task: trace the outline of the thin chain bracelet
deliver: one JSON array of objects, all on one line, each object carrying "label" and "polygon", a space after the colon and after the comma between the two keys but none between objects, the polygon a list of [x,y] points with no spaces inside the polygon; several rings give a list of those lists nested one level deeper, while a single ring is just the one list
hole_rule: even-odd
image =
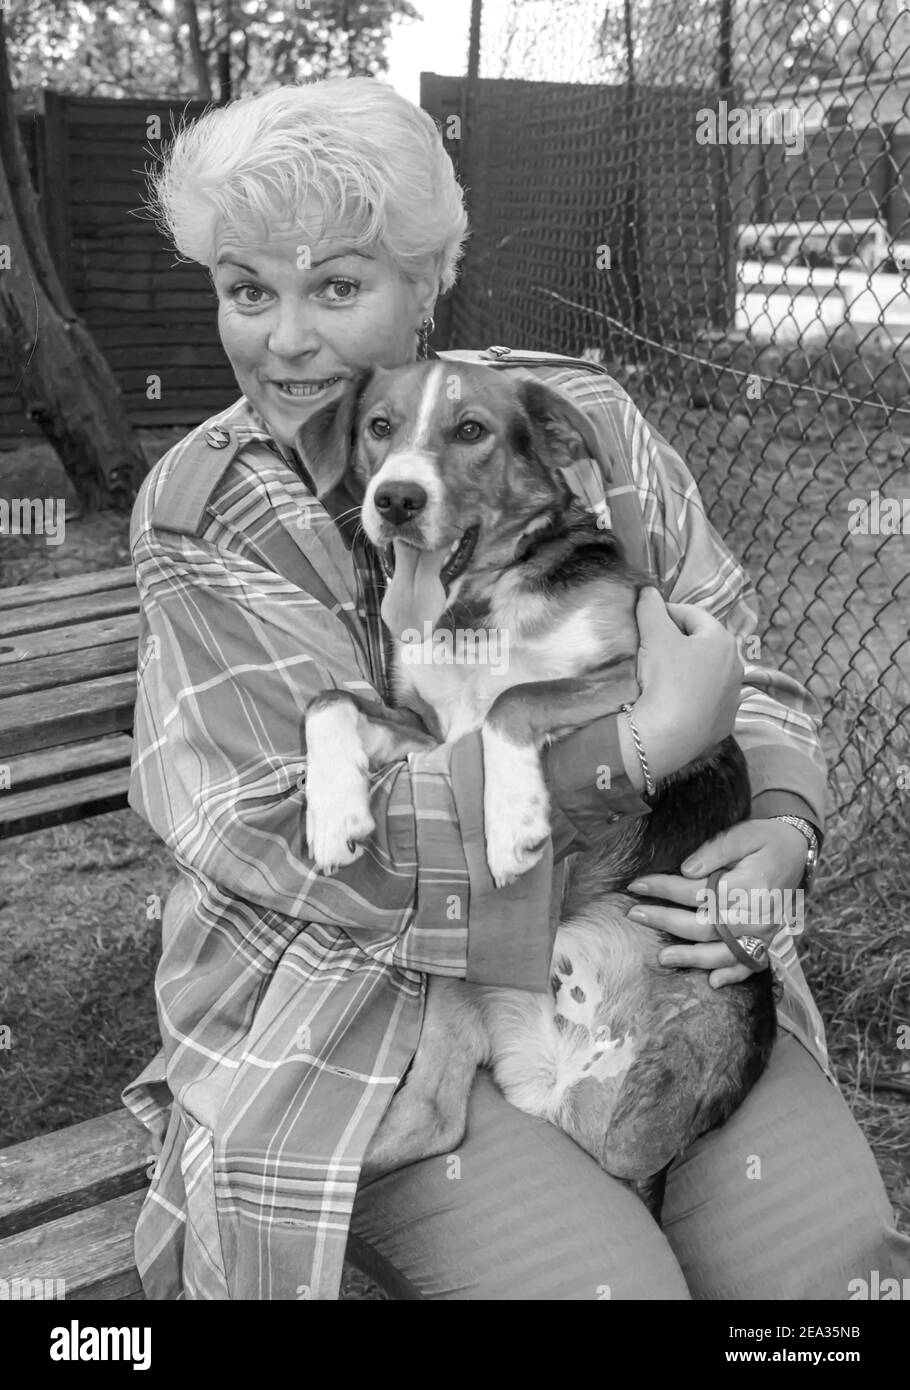
[{"label": "thin chain bracelet", "polygon": [[632,716],[633,704],[627,703],[621,706],[621,712],[625,713],[638,755],[645,783],[646,795],[653,796],[655,792],[655,786],[650,772],[641,738]]}]

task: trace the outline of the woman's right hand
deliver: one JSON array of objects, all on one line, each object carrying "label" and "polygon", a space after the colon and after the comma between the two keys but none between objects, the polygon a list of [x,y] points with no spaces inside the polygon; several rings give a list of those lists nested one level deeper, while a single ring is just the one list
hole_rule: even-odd
[{"label": "woman's right hand", "polygon": [[[641,694],[632,711],[654,782],[680,768],[731,733],[741,697],[743,669],[735,638],[711,615],[697,605],[665,603],[656,589],[650,586],[641,591],[636,611],[640,637],[638,678]],[[638,758],[626,719],[619,720],[623,760],[636,786],[644,785]]]}]

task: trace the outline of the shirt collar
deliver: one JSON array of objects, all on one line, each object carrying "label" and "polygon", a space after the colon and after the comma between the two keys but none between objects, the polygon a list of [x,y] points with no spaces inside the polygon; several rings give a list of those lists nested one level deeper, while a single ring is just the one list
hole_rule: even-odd
[{"label": "shirt collar", "polygon": [[347,468],[348,460],[342,459],[335,460],[329,465],[314,470],[311,459],[304,460],[299,450],[293,446],[290,451],[294,465],[311,484],[311,489],[323,506],[339,488],[343,480],[347,481]]},{"label": "shirt collar", "polygon": [[350,550],[359,519],[360,493],[356,480],[346,478],[345,460],[339,460],[338,466],[328,471],[323,470],[316,476],[312,475],[296,448],[280,445],[273,436],[265,420],[247,398],[243,396],[234,431],[246,442],[253,440],[264,443],[288,465],[319,501],[335,522],[346,547]]}]

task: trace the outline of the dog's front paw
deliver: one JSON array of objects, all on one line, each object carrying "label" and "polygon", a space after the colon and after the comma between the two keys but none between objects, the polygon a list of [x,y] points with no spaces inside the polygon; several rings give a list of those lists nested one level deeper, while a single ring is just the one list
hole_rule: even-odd
[{"label": "dog's front paw", "polygon": [[549,798],[535,747],[508,742],[486,726],[483,730],[484,772],[485,783],[484,806],[486,853],[488,866],[497,888],[506,886],[533,867],[540,860],[550,833],[549,816]]},{"label": "dog's front paw", "polygon": [[508,886],[537,863],[542,855],[550,831],[545,816],[542,821],[536,821],[521,829],[517,834],[498,834],[496,829],[486,835],[486,854],[489,870],[497,888]]},{"label": "dog's front paw", "polygon": [[[364,852],[363,841],[367,840],[375,828],[375,822],[370,812],[368,797],[364,795],[363,788],[350,787],[346,797],[340,791],[336,799],[334,793],[324,800],[308,798],[307,813],[307,838],[309,855],[318,871],[328,875],[356,861]],[[349,797],[350,801],[346,808],[345,802]]]},{"label": "dog's front paw", "polygon": [[328,875],[356,861],[363,854],[363,844],[376,828],[370,807],[369,763],[359,731],[360,715],[350,700],[327,696],[313,701],[306,716],[307,769],[306,774],[306,830],[309,855],[318,871]]}]

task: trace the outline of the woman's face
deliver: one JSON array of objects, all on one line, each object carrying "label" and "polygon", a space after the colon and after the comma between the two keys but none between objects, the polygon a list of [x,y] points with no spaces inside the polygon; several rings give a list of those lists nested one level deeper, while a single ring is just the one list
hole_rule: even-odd
[{"label": "woman's face", "polygon": [[346,382],[363,366],[402,366],[416,357],[416,330],[433,305],[430,281],[407,282],[381,247],[353,252],[341,232],[307,244],[300,232],[280,232],[261,242],[242,240],[226,228],[216,236],[214,281],[219,303],[218,321],[221,340],[242,391],[267,424],[277,442],[289,447],[303,421],[333,395],[343,394]]}]

